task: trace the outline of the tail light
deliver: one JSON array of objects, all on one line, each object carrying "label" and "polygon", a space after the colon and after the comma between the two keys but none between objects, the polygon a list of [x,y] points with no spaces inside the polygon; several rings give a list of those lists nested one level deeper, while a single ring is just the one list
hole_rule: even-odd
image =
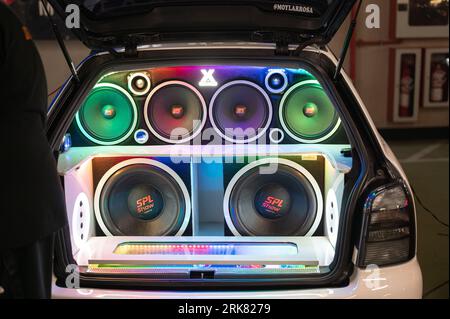
[{"label": "tail light", "polygon": [[412,200],[404,185],[395,183],[381,187],[370,193],[364,204],[363,224],[363,229],[359,247],[358,265],[363,267],[373,264],[379,266],[390,265],[404,262],[409,260],[415,256],[415,223],[414,206]]}]

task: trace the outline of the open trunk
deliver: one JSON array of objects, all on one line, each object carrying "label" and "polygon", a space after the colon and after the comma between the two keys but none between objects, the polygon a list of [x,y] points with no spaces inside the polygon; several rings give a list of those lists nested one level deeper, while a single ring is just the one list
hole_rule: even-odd
[{"label": "open trunk", "polygon": [[[310,279],[343,282],[347,270],[336,266],[340,263],[348,264],[351,260],[341,261],[351,249],[348,243],[349,234],[341,232],[348,227],[350,215],[345,209],[352,199],[349,195],[358,186],[356,179],[360,173],[345,121],[341,117],[338,101],[333,98],[326,77],[308,63],[300,62],[298,58],[236,58],[208,58],[208,64],[200,62],[206,57],[195,51],[196,58],[163,60],[151,58],[117,60],[111,55],[95,55],[79,69],[84,89],[58,96],[50,118],[65,118],[53,134],[63,138],[58,160],[58,169],[64,184],[69,226],[70,245],[66,236],[65,249],[70,252],[65,264],[75,261],[88,286],[106,285],[120,282],[119,286],[162,286],[201,287],[223,285],[303,284]],[[199,134],[192,126],[188,135],[184,133],[163,138],[164,130],[158,126],[159,116],[166,111],[172,116],[185,101],[183,94],[191,94],[206,104],[199,103]],[[244,103],[249,112],[269,107],[263,131],[233,134],[221,130],[221,123],[213,114],[226,117],[221,111],[231,108],[233,112]],[[288,82],[284,90],[277,91],[266,81],[272,74],[281,74]],[[123,109],[129,109],[132,115],[120,133],[106,127],[116,120],[124,121]],[[133,79],[143,74],[150,79],[150,88],[141,88],[145,93],[133,91]],[[297,104],[302,106],[297,112],[303,113],[299,127],[285,118],[287,112],[296,112]],[[175,91],[160,91],[173,88],[190,88],[179,97]],[[330,115],[325,119],[318,117],[317,109]],[[205,74],[215,74],[205,86]],[[120,106],[120,96],[132,101]],[[115,93],[120,95],[114,103],[110,102]],[[254,94],[253,98],[241,100],[248,94]],[[318,121],[308,129],[311,120]],[[184,109],[185,114],[191,114],[189,109]]]}]

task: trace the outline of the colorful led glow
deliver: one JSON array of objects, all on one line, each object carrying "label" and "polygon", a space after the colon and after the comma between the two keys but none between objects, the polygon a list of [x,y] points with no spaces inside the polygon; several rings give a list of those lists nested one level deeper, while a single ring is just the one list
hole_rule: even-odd
[{"label": "colorful led glow", "polygon": [[153,271],[159,271],[163,270],[172,271],[176,270],[183,271],[200,271],[204,270],[220,272],[222,270],[228,271],[232,270],[236,272],[257,273],[265,273],[276,272],[281,270],[286,271],[291,271],[297,273],[319,273],[320,269],[318,265],[290,264],[273,265],[255,264],[249,264],[245,265],[239,264],[234,265],[232,264],[181,264],[159,265],[139,265],[117,264],[90,264],[88,268],[88,272],[101,273],[120,273],[124,274],[129,273],[150,273]]},{"label": "colorful led glow", "polygon": [[[131,73],[124,71],[110,72],[102,76],[81,107],[76,119],[82,134],[94,143],[102,145],[115,145],[123,142],[135,132],[137,124],[141,125],[138,114],[143,111],[146,118],[147,130],[166,143],[185,143],[200,133],[207,117],[207,106],[205,101],[211,101],[211,95],[217,91],[216,87],[223,87],[230,82],[243,81],[255,84],[263,92],[246,92],[242,86],[229,94],[243,97],[230,102],[229,110],[213,119],[223,135],[226,128],[245,131],[249,130],[247,142],[256,140],[250,130],[259,127],[264,129],[267,114],[263,111],[266,103],[273,104],[273,109],[277,108],[280,97],[285,98],[284,116],[280,120],[291,137],[305,143],[313,143],[323,141],[334,133],[339,126],[340,120],[334,128],[327,125],[336,123],[334,108],[325,93],[312,93],[314,98],[307,98],[299,105],[295,100],[299,98],[295,92],[285,99],[289,89],[301,83],[310,82],[318,83],[312,74],[300,68],[281,68],[275,64],[267,67],[211,64],[201,65],[171,66],[150,68]],[[152,102],[148,109],[143,110],[135,97],[152,95]],[[245,134],[229,132],[228,140],[246,141]],[[182,81],[192,86],[183,90],[177,83]],[[180,129],[171,139],[171,134],[175,128],[187,129],[182,133]],[[153,84],[163,90],[158,95],[156,90],[151,91]],[[172,89],[160,86],[168,83],[175,84]],[[315,89],[311,88],[304,90],[308,96]],[[198,96],[190,91],[199,91]],[[138,144],[146,143],[135,139]],[[265,100],[261,95],[268,95]],[[215,110],[220,113],[221,107]],[[124,76],[128,78],[124,84]],[[230,99],[225,98],[223,104]]]},{"label": "colorful led glow", "polygon": [[296,255],[298,251],[297,246],[292,243],[160,243],[148,243],[143,242],[139,243],[125,243],[118,245],[114,251],[115,254],[126,255],[254,255],[259,256]]},{"label": "colorful led glow", "polygon": [[[203,84],[207,79],[207,83],[213,88],[212,84],[215,84],[214,88],[233,80],[242,78],[244,74],[245,77],[254,82],[263,84],[265,77],[272,68],[251,66],[221,65],[188,66],[159,67],[147,70],[151,75],[153,83],[162,83],[169,80],[183,80],[190,83],[194,83],[196,86],[208,88],[208,85],[203,86]],[[285,72],[293,72],[297,75],[297,69],[286,69]],[[210,79],[211,73],[212,75],[212,79]]]},{"label": "colorful led glow", "polygon": [[63,138],[63,140],[60,147],[60,152],[63,153],[67,152],[71,147],[72,145],[72,140],[71,135],[70,133],[66,133]]}]

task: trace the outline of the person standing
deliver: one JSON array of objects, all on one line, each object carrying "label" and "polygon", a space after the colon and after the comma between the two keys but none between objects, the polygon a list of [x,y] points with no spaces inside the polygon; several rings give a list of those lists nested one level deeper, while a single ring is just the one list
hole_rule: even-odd
[{"label": "person standing", "polygon": [[66,219],[64,197],[60,179],[57,173],[55,158],[46,137],[47,89],[46,79],[41,59],[28,30],[8,7],[0,1],[0,99],[1,181],[2,185],[0,211],[0,298],[49,298],[51,294],[54,237],[56,232],[66,225]]}]

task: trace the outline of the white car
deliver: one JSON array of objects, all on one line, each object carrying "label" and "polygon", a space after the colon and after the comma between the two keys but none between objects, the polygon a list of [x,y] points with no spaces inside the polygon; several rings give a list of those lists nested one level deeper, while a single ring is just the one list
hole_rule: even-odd
[{"label": "white car", "polygon": [[422,275],[416,256],[416,219],[413,195],[403,170],[388,146],[380,136],[354,87],[326,46],[357,1],[301,1],[296,5],[275,1],[143,1],[125,5],[116,1],[52,0],[52,5],[63,18],[73,18],[67,5],[78,4],[81,15],[80,28],[72,30],[92,51],[63,86],[49,109],[48,137],[58,159],[58,169],[64,185],[69,226],[57,235],[53,292],[55,298],[422,298]]}]

